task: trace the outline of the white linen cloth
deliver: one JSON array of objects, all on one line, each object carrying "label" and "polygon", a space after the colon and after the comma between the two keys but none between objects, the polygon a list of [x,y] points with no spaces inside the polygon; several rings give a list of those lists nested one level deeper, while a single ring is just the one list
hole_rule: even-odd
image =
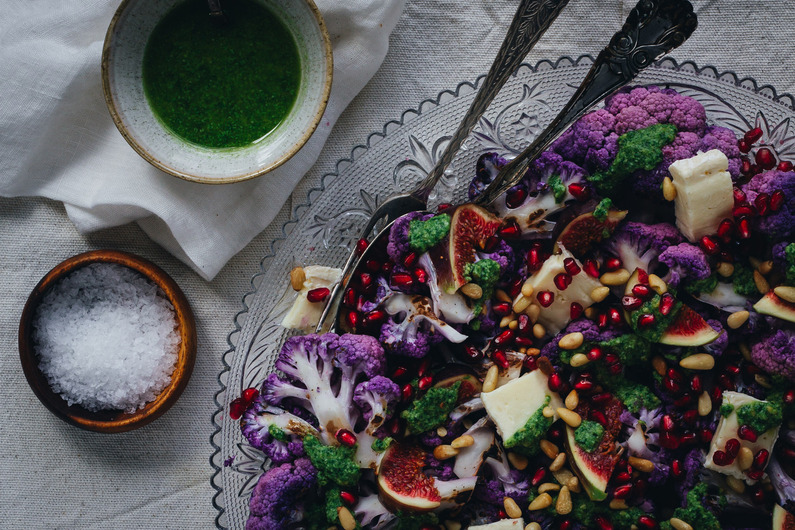
[{"label": "white linen cloth", "polygon": [[389,35],[398,20],[405,0],[316,0],[331,36],[334,58],[333,84],[328,106],[316,131],[307,143],[290,161],[263,177],[242,183],[213,186],[183,181],[153,167],[136,154],[115,128],[104,101],[101,85],[100,64],[104,36],[119,0],[55,1],[4,1],[0,30],[0,196],[41,196],[64,202],[69,217],[81,234],[134,221],[154,240],[205,278],[212,279],[230,258],[271,222],[303,175],[313,166],[338,116],[375,73],[386,55]]}]

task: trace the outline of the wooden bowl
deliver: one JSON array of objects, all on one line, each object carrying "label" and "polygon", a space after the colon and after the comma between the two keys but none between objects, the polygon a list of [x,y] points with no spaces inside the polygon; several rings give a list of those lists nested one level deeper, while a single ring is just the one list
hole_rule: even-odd
[{"label": "wooden bowl", "polygon": [[[108,433],[129,431],[150,423],[168,410],[176,401],[188,383],[194,364],[196,352],[196,332],[194,316],[186,298],[176,283],[161,269],[149,261],[131,254],[114,250],[96,250],[74,256],[60,263],[44,276],[31,293],[22,312],[19,331],[19,352],[24,373],[32,389],[40,401],[54,414],[68,423],[87,430]],[[133,413],[115,410],[90,411],[78,405],[68,405],[66,400],[52,390],[45,376],[39,368],[39,362],[32,340],[33,317],[46,291],[61,279],[77,269],[93,263],[113,263],[125,266],[138,272],[156,284],[174,307],[181,341],[177,362],[170,383],[155,399]]]}]

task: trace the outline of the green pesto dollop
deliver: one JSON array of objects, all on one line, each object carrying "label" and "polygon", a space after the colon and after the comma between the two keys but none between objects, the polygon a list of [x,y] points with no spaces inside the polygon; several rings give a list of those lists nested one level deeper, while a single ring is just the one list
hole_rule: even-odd
[{"label": "green pesto dollop", "polygon": [[662,148],[675,140],[677,130],[675,126],[668,124],[656,124],[643,129],[628,132],[618,138],[618,151],[615,158],[608,169],[596,172],[587,179],[597,187],[600,194],[610,194],[616,191],[620,184],[637,170],[651,171],[663,161]]},{"label": "green pesto dollop", "polygon": [[279,18],[258,1],[240,0],[223,5],[229,21],[218,27],[207,13],[206,0],[188,0],[174,7],[156,26],[146,45],[142,67],[142,77],[145,96],[155,116],[175,135],[189,142],[211,148],[243,147],[260,140],[279,125],[292,108],[299,90],[301,74],[301,62],[295,39]]},{"label": "green pesto dollop", "polygon": [[715,290],[718,284],[718,280],[717,275],[713,274],[704,279],[692,281],[687,283],[684,288],[686,292],[694,296],[697,296],[702,293],[710,293]]},{"label": "green pesto dollop", "polygon": [[599,445],[604,435],[604,427],[598,422],[587,420],[583,420],[579,426],[575,429],[574,438],[577,445],[589,453],[593,452]]},{"label": "green pesto dollop", "polygon": [[657,408],[661,405],[661,401],[651,390],[647,385],[631,383],[624,378],[621,382],[611,388],[617,399],[622,402],[629,411],[637,414],[642,409],[652,410]]},{"label": "green pesto dollop", "polygon": [[441,214],[424,221],[416,219],[409,222],[409,244],[410,248],[419,254],[423,254],[443,240],[449,232],[451,219],[448,214]]},{"label": "green pesto dollop", "polygon": [[781,407],[776,404],[766,401],[760,401],[743,404],[736,409],[739,425],[748,425],[756,434],[761,434],[780,425],[783,419],[783,415]]},{"label": "green pesto dollop", "polygon": [[734,271],[731,278],[733,289],[736,293],[745,296],[757,296],[759,292],[756,286],[753,275],[753,270],[748,264],[741,262],[736,262],[734,265]]},{"label": "green pesto dollop", "polygon": [[384,451],[390,446],[394,439],[390,437],[386,437],[382,439],[377,438],[372,441],[371,447],[374,451],[379,453]]},{"label": "green pesto dollop", "polygon": [[269,424],[268,431],[270,436],[279,441],[285,442],[288,441],[289,437],[286,431],[273,424]]},{"label": "green pesto dollop", "polygon": [[318,473],[318,481],[321,486],[332,484],[351,487],[357,485],[360,475],[360,469],[354,458],[356,452],[355,447],[337,446],[329,446],[322,444],[315,436],[306,436],[303,441],[304,450]]},{"label": "green pesto dollop", "polygon": [[554,197],[556,203],[561,203],[565,198],[568,192],[568,188],[566,186],[562,181],[559,175],[555,174],[548,178],[547,183]]},{"label": "green pesto dollop", "polygon": [[786,279],[785,282],[786,285],[795,286],[795,243],[789,243],[785,248],[784,253],[785,259],[787,266],[785,272]]},{"label": "green pesto dollop", "polygon": [[472,263],[467,263],[464,268],[464,277],[468,282],[472,282],[477,284],[482,288],[483,294],[481,298],[475,301],[473,311],[475,315],[480,315],[485,301],[491,299],[496,285],[500,276],[500,266],[496,261],[489,259],[483,259]]},{"label": "green pesto dollop", "polygon": [[430,389],[420,398],[413,401],[410,408],[403,411],[400,416],[406,420],[409,432],[417,434],[425,432],[444,424],[450,412],[455,408],[461,383],[460,381],[452,385],[444,388],[434,387]]},{"label": "green pesto dollop", "polygon": [[[715,515],[702,504],[702,500],[708,498],[708,484],[705,482],[700,482],[691,490],[686,494],[686,507],[674,509],[673,516],[689,524],[692,528],[700,530],[721,530],[722,527],[720,522]],[[661,530],[669,530],[673,528],[668,521],[663,521],[660,525]],[[718,505],[722,508],[726,505],[726,498],[722,494]]]},{"label": "green pesto dollop", "polygon": [[734,406],[730,403],[725,403],[723,404],[722,404],[719,410],[720,414],[724,417],[728,417],[734,410]]},{"label": "green pesto dollop", "polygon": [[594,218],[599,221],[603,222],[607,219],[609,212],[610,208],[612,208],[613,204],[612,200],[609,198],[603,198],[598,204],[595,209],[593,213]]},{"label": "green pesto dollop", "polygon": [[[646,301],[637,309],[629,313],[630,325],[633,330],[642,338],[652,342],[658,342],[665,331],[674,320],[681,307],[681,302],[676,301],[667,315],[663,315],[659,309],[661,296],[656,293],[653,297]],[[644,328],[639,327],[638,322],[643,314],[651,314],[655,317],[655,321],[651,326]]]},{"label": "green pesto dollop", "polygon": [[542,412],[544,407],[548,405],[551,399],[550,396],[546,396],[543,404],[530,416],[525,425],[504,442],[505,448],[511,448],[519,452],[528,456],[532,456],[539,452],[539,443],[545,436],[554,419],[545,417]]}]

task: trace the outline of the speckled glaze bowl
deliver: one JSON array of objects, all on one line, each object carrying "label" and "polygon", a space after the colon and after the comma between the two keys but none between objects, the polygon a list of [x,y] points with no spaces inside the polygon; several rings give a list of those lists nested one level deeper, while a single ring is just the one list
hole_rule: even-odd
[{"label": "speckled glaze bowl", "polygon": [[293,108],[281,123],[260,141],[245,147],[218,149],[202,147],[183,140],[165,128],[153,113],[145,97],[142,79],[143,56],[149,36],[159,21],[174,7],[185,0],[123,0],[110,23],[105,39],[102,58],[102,80],[105,99],[115,124],[128,143],[145,159],[156,167],[172,175],[191,181],[212,184],[233,183],[261,176],[287,161],[305,144],[321,120],[331,90],[333,61],[330,41],[322,18],[313,0],[257,0],[279,17],[295,38],[301,62],[301,81]]}]

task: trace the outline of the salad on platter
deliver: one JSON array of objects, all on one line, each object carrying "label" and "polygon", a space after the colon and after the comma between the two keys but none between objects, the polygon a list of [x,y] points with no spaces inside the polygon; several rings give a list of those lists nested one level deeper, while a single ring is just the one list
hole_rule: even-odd
[{"label": "salad on platter", "polygon": [[[343,331],[321,335],[310,334],[340,270],[316,265],[293,269],[289,279],[298,296],[282,325],[302,331],[284,342],[273,375],[232,402],[229,412],[250,445],[263,452],[271,464],[252,490],[247,529],[310,528],[643,529],[795,528],[795,356],[795,170],[758,142],[763,132],[753,127],[739,140],[731,130],[708,124],[702,104],[673,90],[651,86],[627,88],[606,99],[604,107],[583,116],[537,160],[491,211],[474,204],[441,205],[435,214],[411,213],[393,223],[387,245],[361,265],[344,296]],[[468,196],[475,201],[507,160],[489,152],[478,159]]]}]

